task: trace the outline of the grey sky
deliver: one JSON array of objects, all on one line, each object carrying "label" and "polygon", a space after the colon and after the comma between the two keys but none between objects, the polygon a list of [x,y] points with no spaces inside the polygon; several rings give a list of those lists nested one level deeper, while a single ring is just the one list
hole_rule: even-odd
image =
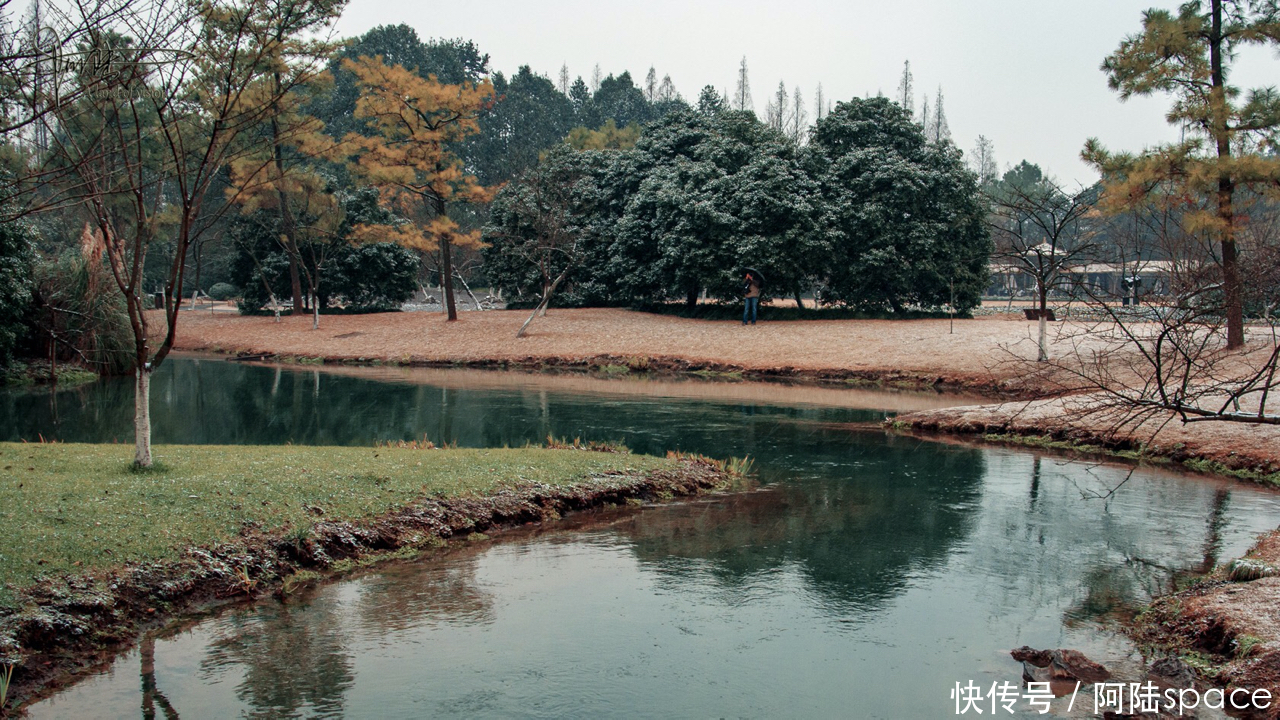
[{"label": "grey sky", "polygon": [[[1109,148],[1134,150],[1177,137],[1164,118],[1167,98],[1139,98],[1121,104],[1098,66],[1126,35],[1138,32],[1142,11],[1153,6],[1174,9],[1177,3],[1152,0],[916,0],[679,2],[670,0],[628,3],[573,0],[538,2],[504,0],[466,3],[426,3],[380,0],[352,0],[338,26],[343,35],[359,34],[379,24],[408,23],[423,37],[468,38],[492,56],[492,68],[511,74],[521,64],[555,79],[562,64],[588,81],[597,62],[605,75],[629,70],[639,85],[650,66],[669,76],[686,99],[694,99],[705,84],[732,91],[740,58],[746,55],[757,113],[781,80],[800,87],[811,115],[818,82],[832,101],[879,92],[895,96],[904,60],[911,60],[918,113],[922,93],[934,97],[941,84],[947,117],[957,146],[969,153],[979,133],[993,139],[1001,170],[1025,157],[1068,184],[1093,182],[1097,175],[1077,157],[1086,137],[1099,137]],[[1235,79],[1244,85],[1276,82],[1278,65],[1272,53],[1252,52]]]}]

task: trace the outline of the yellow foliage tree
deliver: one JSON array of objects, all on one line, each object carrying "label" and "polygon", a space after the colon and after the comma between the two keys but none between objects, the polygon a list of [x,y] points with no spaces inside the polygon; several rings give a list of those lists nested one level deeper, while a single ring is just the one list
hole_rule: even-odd
[{"label": "yellow foliage tree", "polygon": [[319,238],[331,236],[341,222],[337,200],[324,190],[325,182],[316,171],[316,160],[331,158],[336,154],[335,142],[323,132],[324,123],[304,110],[307,103],[333,85],[331,77],[322,64],[339,47],[339,43],[313,36],[312,31],[329,23],[341,10],[343,3],[325,0],[307,4],[296,0],[270,0],[273,9],[269,23],[259,28],[259,42],[264,49],[259,76],[245,96],[245,102],[269,108],[253,141],[245,143],[250,150],[229,163],[230,184],[227,191],[228,199],[239,204],[245,214],[267,209],[279,215],[281,232],[279,241],[289,260],[293,315],[304,313],[302,285],[304,277],[314,305],[313,327],[318,328],[319,318],[318,295],[319,271],[311,271],[303,261],[302,250],[305,244],[315,254]]},{"label": "yellow foliage tree", "polygon": [[457,320],[453,286],[452,247],[483,247],[479,231],[465,232],[448,215],[450,204],[488,202],[494,193],[466,171],[448,145],[479,132],[478,115],[492,104],[495,91],[488,79],[480,83],[442,84],[433,76],[425,78],[399,65],[389,66],[379,57],[343,61],[356,78],[362,93],[355,109],[357,117],[368,119],[375,134],[369,137],[351,134],[344,141],[355,172],[379,189],[382,206],[406,221],[393,226],[358,225],[352,233],[357,241],[390,241],[421,252],[437,253],[448,320]]}]

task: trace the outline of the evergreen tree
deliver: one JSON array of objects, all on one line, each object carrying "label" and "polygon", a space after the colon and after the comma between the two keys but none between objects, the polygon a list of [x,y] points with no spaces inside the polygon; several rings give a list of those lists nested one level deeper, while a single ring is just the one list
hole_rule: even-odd
[{"label": "evergreen tree", "polygon": [[699,96],[697,109],[701,114],[711,116],[716,115],[727,109],[725,101],[721,94],[720,95],[712,85],[706,85],[702,90]]},{"label": "evergreen tree", "polygon": [[1167,119],[1185,130],[1182,142],[1159,146],[1137,155],[1108,153],[1094,138],[1088,141],[1082,155],[1105,175],[1107,204],[1115,210],[1134,197],[1151,197],[1172,187],[1174,196],[1195,198],[1188,220],[1217,240],[1229,348],[1244,345],[1242,278],[1237,240],[1249,216],[1240,209],[1241,190],[1264,191],[1280,184],[1280,157],[1277,140],[1280,130],[1280,94],[1271,86],[1244,91],[1229,83],[1230,71],[1241,50],[1249,46],[1280,47],[1280,5],[1273,1],[1233,0],[1182,3],[1176,15],[1166,10],[1154,9],[1144,12],[1141,32],[1126,38],[1102,65],[1111,88],[1123,99],[1162,92],[1175,97]]},{"label": "evergreen tree", "polygon": [[572,105],[574,112],[577,117],[580,124],[583,122],[582,115],[591,98],[591,94],[584,80],[579,76],[574,82],[571,87],[568,95]]},{"label": "evergreen tree", "polygon": [[903,107],[882,97],[841,103],[814,127],[808,147],[809,166],[823,195],[818,226],[825,229],[824,276],[828,300],[864,309],[903,311],[909,307],[937,308],[951,302],[950,288],[954,282],[956,308],[975,308],[986,285],[991,244],[985,226],[985,207],[978,190],[976,176],[965,167],[958,151],[948,143],[931,144]]}]

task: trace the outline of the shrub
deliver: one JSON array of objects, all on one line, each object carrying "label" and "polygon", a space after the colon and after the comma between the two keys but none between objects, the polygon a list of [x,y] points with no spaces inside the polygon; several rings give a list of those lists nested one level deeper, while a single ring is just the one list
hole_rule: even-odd
[{"label": "shrub", "polygon": [[233,285],[224,282],[220,282],[213,285],[208,292],[209,297],[214,300],[221,301],[229,300],[237,295],[238,291]]}]

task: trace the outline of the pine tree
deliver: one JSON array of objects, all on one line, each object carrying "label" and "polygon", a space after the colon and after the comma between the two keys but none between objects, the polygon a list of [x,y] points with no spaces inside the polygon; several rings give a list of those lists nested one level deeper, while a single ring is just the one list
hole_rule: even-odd
[{"label": "pine tree", "polygon": [[904,61],[903,71],[898,89],[897,102],[909,113],[914,113],[914,102],[913,77],[910,69],[909,60]]},{"label": "pine tree", "polygon": [[360,225],[352,232],[356,238],[395,242],[408,248],[438,254],[446,311],[450,321],[458,319],[453,290],[451,249],[455,246],[480,247],[480,232],[464,232],[449,216],[449,208],[456,203],[487,202],[493,194],[466,171],[452,151],[458,141],[479,132],[478,115],[491,105],[494,89],[488,79],[478,84],[445,85],[397,65],[389,67],[378,58],[363,57],[358,61],[345,60],[344,65],[356,75],[362,92],[356,110],[358,116],[369,119],[377,134],[371,137],[349,134],[344,142],[350,147],[354,172],[381,190],[379,200],[388,210],[409,215],[409,222],[388,226]]},{"label": "pine tree", "polygon": [[1239,212],[1236,190],[1274,188],[1280,183],[1280,157],[1277,153],[1277,134],[1280,130],[1280,94],[1272,87],[1250,89],[1247,93],[1228,83],[1232,64],[1245,46],[1256,45],[1276,49],[1280,44],[1280,8],[1277,3],[1248,0],[1212,0],[1182,4],[1176,16],[1166,10],[1152,9],[1144,13],[1142,33],[1127,37],[1102,66],[1111,88],[1119,92],[1121,99],[1163,92],[1176,98],[1167,120],[1188,130],[1182,142],[1152,148],[1139,155],[1109,153],[1094,139],[1088,140],[1082,155],[1104,174],[1107,203],[1115,207],[1130,199],[1173,188],[1173,195],[1191,197],[1188,219],[1218,242],[1229,349],[1244,345],[1242,281],[1236,239],[1249,216]]},{"label": "pine tree", "polygon": [[754,112],[754,106],[751,94],[746,57],[743,55],[738,73],[736,88],[730,104],[731,108],[738,111],[749,111]]},{"label": "pine tree", "polygon": [[699,96],[697,107],[698,112],[704,115],[713,116],[717,115],[728,107],[727,101],[712,85],[706,85],[702,90]]}]

